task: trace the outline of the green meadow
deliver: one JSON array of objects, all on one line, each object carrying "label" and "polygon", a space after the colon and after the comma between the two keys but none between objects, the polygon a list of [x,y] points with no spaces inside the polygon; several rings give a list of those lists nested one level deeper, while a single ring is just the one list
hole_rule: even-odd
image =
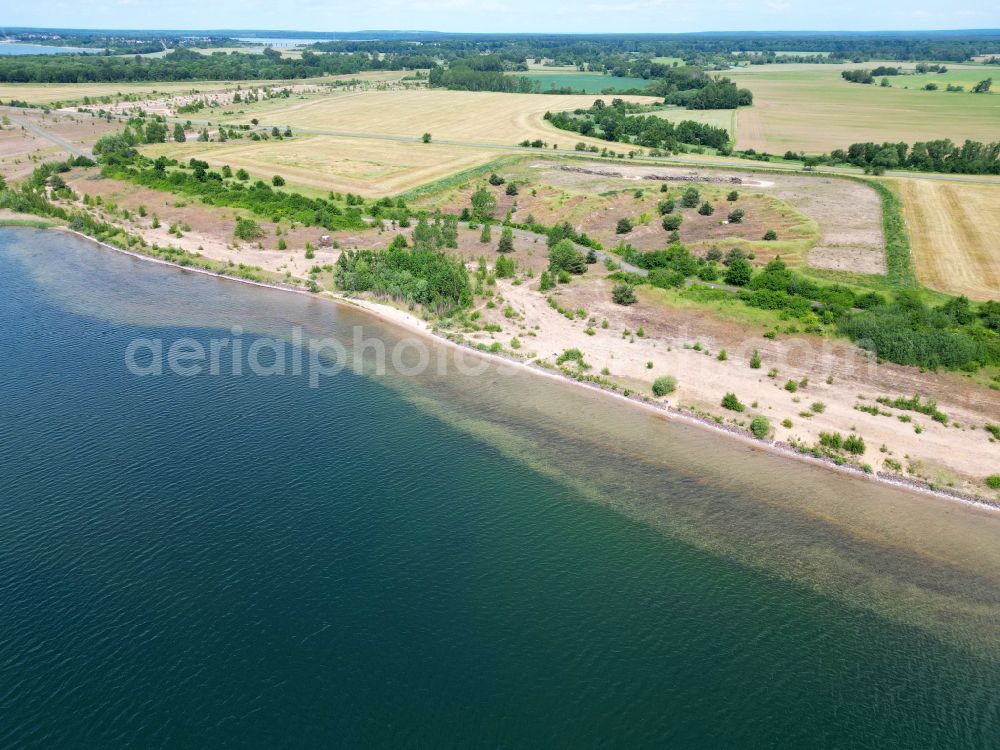
[{"label": "green meadow", "polygon": [[597,73],[575,72],[533,72],[516,74],[537,82],[542,93],[554,89],[571,88],[574,92],[593,93],[600,93],[606,90],[624,91],[634,89],[643,89],[651,82],[641,78],[616,77]]}]

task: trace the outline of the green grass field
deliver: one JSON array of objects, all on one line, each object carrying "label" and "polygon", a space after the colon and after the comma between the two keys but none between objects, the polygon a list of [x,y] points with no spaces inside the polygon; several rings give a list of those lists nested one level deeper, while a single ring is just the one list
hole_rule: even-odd
[{"label": "green grass field", "polygon": [[542,72],[530,72],[526,74],[518,74],[538,83],[542,93],[554,89],[571,88],[574,92],[599,93],[607,89],[620,91],[645,88],[651,81],[639,78],[630,78],[610,76],[597,73],[590,73],[565,71],[548,73]]},{"label": "green grass field", "polygon": [[1000,67],[990,66],[964,66],[960,68],[949,67],[947,73],[941,74],[932,73],[898,76],[889,78],[890,85],[895,88],[907,87],[911,89],[921,89],[928,83],[936,83],[939,87],[939,91],[943,92],[948,84],[961,85],[968,91],[979,82],[987,78],[992,78],[994,82],[991,94],[995,95],[1000,94]]},{"label": "green grass field", "polygon": [[652,62],[660,64],[669,65],[673,65],[675,62],[678,67],[685,65],[684,59],[677,57],[652,57]]}]

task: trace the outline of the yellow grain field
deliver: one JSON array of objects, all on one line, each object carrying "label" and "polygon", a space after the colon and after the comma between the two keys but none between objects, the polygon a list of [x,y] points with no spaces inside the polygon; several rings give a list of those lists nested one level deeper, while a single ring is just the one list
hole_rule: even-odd
[{"label": "yellow grain field", "polygon": [[[266,112],[259,115],[253,107],[246,107],[246,113],[230,119],[236,122],[248,122],[253,116],[268,124],[359,134],[372,134],[417,137],[428,131],[436,139],[491,146],[512,146],[525,139],[540,139],[563,150],[572,149],[575,143],[582,141],[605,147],[609,145],[606,141],[583,138],[577,134],[555,128],[543,119],[544,113],[590,107],[599,95],[552,95],[412,89],[401,91],[371,91],[335,93],[308,98],[304,101],[289,100],[286,106],[275,100],[269,100]],[[624,97],[629,100],[651,102],[660,101],[653,97]]]},{"label": "yellow grain field", "polygon": [[975,300],[1000,299],[1000,185],[915,179],[901,179],[897,183],[909,232],[916,271],[919,279],[930,288],[954,294],[963,294]]},{"label": "yellow grain field", "polygon": [[268,180],[277,174],[285,178],[290,186],[325,193],[329,191],[352,192],[369,198],[396,194],[460,171],[480,165],[506,153],[499,150],[398,141],[314,135],[279,141],[258,142],[238,141],[202,143],[189,141],[181,144],[171,143],[146,147],[143,152],[153,157],[163,154],[179,159],[200,158],[217,168],[228,163],[234,170],[245,168],[254,178]]}]

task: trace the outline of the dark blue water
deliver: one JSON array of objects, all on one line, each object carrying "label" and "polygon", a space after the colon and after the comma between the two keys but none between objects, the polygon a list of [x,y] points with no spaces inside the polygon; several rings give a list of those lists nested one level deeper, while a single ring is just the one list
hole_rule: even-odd
[{"label": "dark blue water", "polygon": [[130,375],[123,361],[135,337],[207,341],[231,334],[231,326],[282,335],[292,323],[346,341],[353,325],[390,342],[404,335],[332,304],[154,266],[60,234],[0,229],[0,747],[553,746],[577,747],[995,747],[1000,737],[999,600],[996,519],[753,452],[692,428],[680,427],[544,379],[490,371],[476,378],[342,373],[313,390],[302,377]]}]

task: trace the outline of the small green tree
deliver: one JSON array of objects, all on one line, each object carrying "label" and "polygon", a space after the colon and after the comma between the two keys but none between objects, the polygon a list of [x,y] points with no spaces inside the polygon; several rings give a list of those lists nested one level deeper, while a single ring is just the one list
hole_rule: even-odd
[{"label": "small green tree", "polygon": [[634,286],[625,282],[620,282],[613,287],[612,294],[613,301],[617,304],[627,306],[637,303],[637,299]]},{"label": "small green tree", "polygon": [[514,253],[513,232],[510,226],[505,226],[502,230],[500,239],[497,248],[497,252],[502,253]]},{"label": "small green tree", "polygon": [[708,201],[704,201],[699,207],[698,212],[700,215],[709,216],[713,214],[715,209]]},{"label": "small green tree", "polygon": [[688,187],[682,195],[681,202],[684,207],[691,208],[698,206],[700,198],[700,194],[698,189],[694,187]]},{"label": "small green tree", "polygon": [[550,273],[546,270],[541,273],[540,278],[540,283],[539,288],[541,292],[547,291],[553,288],[555,284]]},{"label": "small green tree", "polygon": [[762,239],[765,241],[774,241],[778,239],[778,236],[775,230],[770,229],[765,232]]},{"label": "small green tree", "polygon": [[733,202],[738,200],[739,195],[737,190],[733,190],[728,193],[727,197],[727,201]]},{"label": "small green tree", "polygon": [[181,143],[186,141],[186,136],[184,128],[181,123],[176,123],[173,129],[173,138],[175,142]]},{"label": "small green tree", "polygon": [[495,273],[497,278],[512,278],[515,274],[515,264],[514,259],[502,254],[497,260],[495,264]]},{"label": "small green tree", "polygon": [[426,144],[426,143],[430,143],[432,139],[432,137],[431,133],[427,132],[425,132],[421,137],[422,142]]},{"label": "small green tree", "polygon": [[729,213],[728,218],[729,223],[741,223],[745,215],[745,211],[742,209],[735,209]]},{"label": "small green tree", "polygon": [[496,199],[491,192],[481,187],[474,192],[471,197],[472,212],[476,219],[482,221],[487,221],[493,218],[497,207]]},{"label": "small green tree", "polygon": [[510,182],[507,186],[505,190],[506,195],[510,196],[514,196],[518,195],[518,189],[516,183]]},{"label": "small green tree", "polygon": [[741,258],[737,258],[728,267],[724,275],[724,282],[733,286],[744,286],[748,284],[752,275],[752,268],[748,262]]},{"label": "small green tree", "polygon": [[622,218],[617,221],[616,227],[616,234],[626,234],[632,231],[633,225],[631,221],[627,218]]},{"label": "small green tree", "polygon": [[683,220],[683,216],[679,214],[675,214],[671,213],[663,216],[662,223],[663,228],[667,231],[674,231],[678,230]]},{"label": "small green tree", "polygon": [[273,186],[280,187],[285,185],[286,183],[285,179],[279,175],[274,175],[271,181]]},{"label": "small green tree", "polygon": [[761,358],[757,349],[754,349],[749,362],[749,366],[753,369],[760,369],[762,363]]},{"label": "small green tree", "polygon": [[575,274],[582,274],[586,272],[587,266],[584,256],[576,248],[573,242],[567,238],[563,238],[549,249],[549,268],[552,272],[561,270]]},{"label": "small green tree", "polygon": [[484,223],[481,231],[479,241],[485,244],[491,242],[491,227],[489,223]]}]

